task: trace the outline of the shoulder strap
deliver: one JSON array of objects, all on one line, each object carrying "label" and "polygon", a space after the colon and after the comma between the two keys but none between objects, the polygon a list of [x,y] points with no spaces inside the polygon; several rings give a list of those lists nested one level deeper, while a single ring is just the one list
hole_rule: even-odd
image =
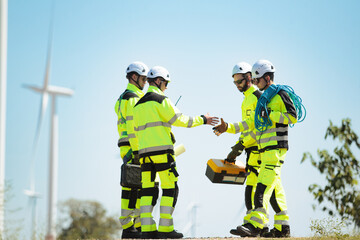
[{"label": "shoulder strap", "polygon": [[126,89],[120,96],[118,100],[119,102],[118,111],[120,114],[122,123],[126,123],[126,120],[123,116],[121,112],[121,100],[124,98],[125,94],[130,93],[134,93],[133,91]]}]

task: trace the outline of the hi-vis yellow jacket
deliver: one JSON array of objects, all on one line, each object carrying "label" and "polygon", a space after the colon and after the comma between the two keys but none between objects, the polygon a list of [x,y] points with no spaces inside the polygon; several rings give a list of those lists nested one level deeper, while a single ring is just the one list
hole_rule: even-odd
[{"label": "hi-vis yellow jacket", "polygon": [[118,117],[117,125],[120,138],[119,137],[118,145],[119,147],[124,146],[130,146],[133,152],[137,153],[138,149],[138,140],[137,140],[134,132],[133,109],[135,105],[144,94],[141,90],[134,85],[129,83],[124,93],[120,96],[115,105],[115,111]]},{"label": "hi-vis yellow jacket", "polygon": [[[241,110],[242,108],[242,121],[244,121],[249,118],[250,118],[253,113],[255,112],[256,106],[258,100],[262,93],[253,86],[252,86],[243,93],[245,97],[242,103]],[[256,134],[254,129],[249,129],[242,132],[240,137],[239,139],[240,143],[242,141],[245,148],[250,149],[257,150]],[[233,123],[228,123],[228,128],[226,132],[235,134],[240,132],[240,130],[237,123],[236,127]]]},{"label": "hi-vis yellow jacket", "polygon": [[[256,130],[256,138],[258,146],[260,152],[270,149],[284,148],[288,149],[288,125],[297,123],[297,115],[296,110],[292,101],[288,94],[283,90],[281,90],[271,99],[267,106],[270,111],[269,117],[272,122],[272,126],[268,127],[268,129],[262,132]],[[233,123],[234,128],[238,129],[239,132],[255,129],[255,113],[256,112],[252,113],[250,118],[248,118],[244,121],[237,123]]]},{"label": "hi-vis yellow jacket", "polygon": [[202,116],[190,117],[182,114],[164,94],[158,87],[150,86],[145,96],[138,101],[134,108],[134,115],[135,131],[137,139],[139,139],[139,157],[158,155],[167,153],[174,154],[174,149],[171,137],[171,127],[174,126],[192,128],[204,124],[206,118]]}]

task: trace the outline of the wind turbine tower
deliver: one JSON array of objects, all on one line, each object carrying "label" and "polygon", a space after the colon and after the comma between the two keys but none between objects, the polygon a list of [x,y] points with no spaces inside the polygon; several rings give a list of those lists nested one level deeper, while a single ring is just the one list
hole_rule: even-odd
[{"label": "wind turbine tower", "polygon": [[47,220],[48,224],[47,229],[46,240],[56,240],[56,234],[55,227],[57,209],[56,211],[57,189],[57,179],[58,157],[58,118],[56,106],[56,96],[72,96],[74,93],[74,91],[70,89],[56,86],[50,86],[49,83],[50,76],[51,56],[51,45],[52,41],[50,36],[50,39],[48,49],[47,62],[45,74],[44,83],[42,87],[30,86],[26,86],[30,89],[38,93],[42,94],[41,109],[39,117],[38,128],[37,134],[39,130],[43,116],[47,106],[48,99],[49,95],[51,99],[51,122],[50,129],[49,162],[49,174],[48,197],[48,218]]},{"label": "wind turbine tower", "polygon": [[197,220],[196,222],[197,216],[197,208],[199,208],[199,206],[197,203],[191,202],[193,203],[190,203],[187,209],[190,220],[186,226],[185,227],[183,231],[185,232],[183,233],[190,233],[190,237],[196,237],[196,232]]},{"label": "wind turbine tower", "polygon": [[36,206],[37,198],[40,198],[41,195],[33,190],[24,190],[24,194],[28,196],[29,198],[29,205],[31,208],[31,238],[29,239],[35,240],[36,238],[36,226],[37,210]]},{"label": "wind turbine tower", "polygon": [[8,0],[0,0],[0,236],[4,237],[3,236],[4,230],[4,202],[5,180],[5,146],[6,114],[6,92],[7,70],[7,38],[8,16]]}]

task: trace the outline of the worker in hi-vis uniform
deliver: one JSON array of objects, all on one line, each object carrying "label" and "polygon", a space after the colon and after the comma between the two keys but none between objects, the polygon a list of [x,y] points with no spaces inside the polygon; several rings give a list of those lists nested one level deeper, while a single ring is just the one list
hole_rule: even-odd
[{"label": "worker in hi-vis uniform", "polygon": [[[140,210],[142,238],[182,238],[183,234],[174,230],[173,220],[172,216],[176,203],[178,195],[178,173],[176,169],[174,151],[174,144],[175,140],[171,130],[172,126],[184,127],[191,128],[205,124],[214,125],[218,122],[218,118],[207,115],[192,117],[187,116],[181,113],[164,93],[170,80],[169,72],[165,68],[158,66],[151,68],[147,76],[149,87],[147,92],[137,103],[134,108],[134,115],[135,131],[136,135],[139,140],[139,154],[141,166],[142,178],[142,184]],[[159,175],[162,194],[160,205],[160,219],[158,229],[152,215],[152,212],[158,198],[159,190],[155,185],[155,177],[157,173]]]},{"label": "worker in hi-vis uniform", "polygon": [[[256,138],[260,155],[261,162],[254,199],[255,209],[251,211],[250,218],[246,224],[238,226],[236,230],[238,234],[244,237],[251,236],[253,237],[262,235],[264,237],[290,237],[289,217],[287,213],[287,207],[285,193],[281,181],[281,170],[288,148],[288,125],[297,123],[297,111],[289,94],[282,86],[273,84],[275,68],[272,63],[266,60],[259,60],[252,66],[252,75],[255,83],[260,91],[264,91],[258,101],[256,109],[251,117],[242,122],[234,123],[232,126],[240,132],[256,129]],[[262,234],[262,230],[268,222],[268,211],[269,201],[276,213],[274,217],[274,228],[269,232]],[[222,121],[222,124],[216,126],[215,132],[219,134],[225,132],[230,125]],[[264,123],[268,124],[266,128],[258,128],[257,126]]]},{"label": "worker in hi-vis uniform", "polygon": [[[257,182],[257,178],[260,165],[259,153],[256,140],[255,129],[242,131],[239,140],[232,148],[232,149],[225,160],[226,162],[235,163],[236,157],[240,155],[245,149],[246,155],[246,172],[249,174],[246,179],[245,198],[245,203],[247,210],[247,214],[244,218],[244,224],[246,224],[250,218],[250,213],[253,208],[254,210],[254,198]],[[239,62],[233,67],[232,74],[233,81],[236,87],[245,96],[241,106],[242,114],[242,122],[251,117],[251,116],[255,111],[256,105],[259,98],[261,96],[261,92],[254,87],[252,83],[251,65],[245,62]],[[236,134],[240,132],[238,128],[233,124],[229,123],[226,132]],[[238,236],[237,230],[233,229],[229,232]]]},{"label": "worker in hi-vis uniform", "polygon": [[[142,91],[146,82],[146,77],[149,69],[143,62],[132,62],[126,70],[126,77],[129,82],[125,91],[120,96],[115,105],[115,111],[118,117],[118,121],[117,124],[119,136],[118,145],[120,148],[120,154],[124,163],[139,164],[138,147],[138,141],[134,133],[133,110],[135,105],[144,94]],[[141,238],[140,205],[140,190],[134,188],[122,187],[121,200],[121,215],[119,219],[123,229],[122,238]]]}]

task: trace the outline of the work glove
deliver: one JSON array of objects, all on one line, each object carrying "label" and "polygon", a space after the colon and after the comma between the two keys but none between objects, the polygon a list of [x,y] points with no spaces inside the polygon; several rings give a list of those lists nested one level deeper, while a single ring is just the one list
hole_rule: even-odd
[{"label": "work glove", "polygon": [[170,132],[172,143],[175,144],[176,140],[174,134],[171,132]]},{"label": "work glove", "polygon": [[225,162],[234,163],[236,158],[236,157],[240,155],[244,149],[244,147],[242,143],[243,142],[238,142],[237,144],[232,147],[232,151],[228,154],[227,158],[224,160]]},{"label": "work glove", "polygon": [[133,153],[133,162],[131,163],[139,165],[140,164],[139,159],[139,154],[135,153],[134,155]]},{"label": "work glove", "polygon": [[222,117],[221,120],[221,124],[218,125],[212,128],[214,131],[212,132],[216,133],[214,134],[218,136],[225,132],[226,132],[226,131],[228,128],[228,124],[225,122],[224,121]]},{"label": "work glove", "polygon": [[261,117],[264,118],[268,118],[270,114],[271,110],[270,107],[269,109],[268,107],[266,112],[265,108],[262,108],[261,112],[260,113]]}]

